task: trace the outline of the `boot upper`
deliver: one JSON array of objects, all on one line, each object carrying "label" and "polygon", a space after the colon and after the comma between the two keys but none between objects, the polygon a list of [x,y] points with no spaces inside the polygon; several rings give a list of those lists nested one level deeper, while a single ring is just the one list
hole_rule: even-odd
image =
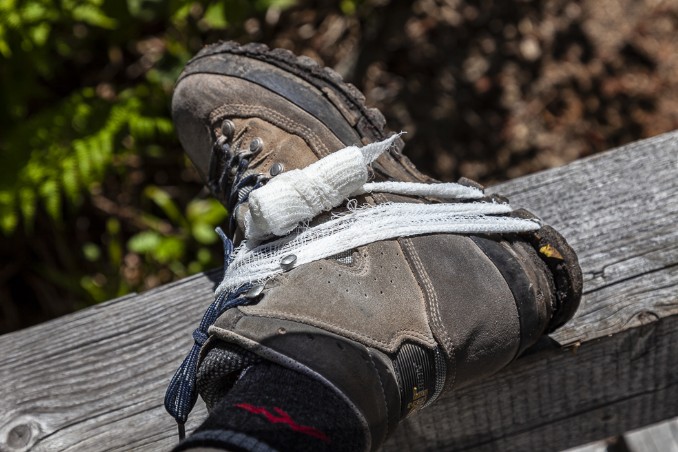
[{"label": "boot upper", "polygon": [[[343,199],[279,235],[248,236],[248,220],[260,213],[250,210],[250,199],[281,174],[302,171],[338,155],[337,149],[384,140],[383,122],[334,76],[291,58],[288,54],[226,43],[205,49],[187,67],[176,86],[172,109],[180,141],[215,195],[232,210],[231,238],[241,245],[226,261],[227,270],[215,300],[234,302],[194,338],[209,333],[208,342],[200,341],[200,359],[209,367],[223,342],[320,379],[337,390],[364,418],[373,448],[380,445],[400,419],[433,402],[444,390],[462,386],[500,370],[548,331],[572,317],[581,293],[581,274],[574,253],[561,236],[548,227],[539,227],[535,216],[513,212],[501,198],[484,197],[475,184],[465,191],[481,193],[472,200],[466,194],[457,199],[384,186],[351,192]],[[395,151],[384,152],[369,168],[370,181],[429,182],[398,152],[403,143],[395,136]],[[392,220],[369,220],[371,212],[393,215]],[[258,275],[254,270],[267,265],[275,269]],[[352,233],[345,239],[337,239],[344,227]],[[313,196],[313,185],[298,196]],[[299,245],[293,240],[306,234],[309,238]],[[494,227],[498,217],[509,226]],[[322,229],[337,222],[337,231]],[[363,230],[354,226],[354,221],[363,221]],[[200,368],[203,375],[212,375],[209,369]],[[434,211],[440,208],[446,211],[438,217]],[[204,395],[210,407],[210,390]]]}]

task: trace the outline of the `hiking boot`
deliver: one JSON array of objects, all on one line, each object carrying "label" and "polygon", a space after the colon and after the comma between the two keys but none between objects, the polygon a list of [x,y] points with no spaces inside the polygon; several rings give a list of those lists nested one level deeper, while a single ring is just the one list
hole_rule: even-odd
[{"label": "hiking boot", "polygon": [[420,174],[399,154],[399,136],[385,137],[379,113],[365,109],[358,93],[333,75],[286,52],[271,51],[256,45],[240,47],[230,42],[207,48],[189,63],[178,83],[172,109],[181,141],[214,192],[233,213],[232,235],[243,241],[237,251],[224,233],[225,274],[214,301],[194,335],[196,344],[172,382],[165,404],[181,425],[195,401],[195,382],[210,409],[250,363],[262,358],[306,374],[331,386],[364,420],[369,448],[379,447],[401,419],[431,404],[443,392],[466,385],[499,371],[542,336],[571,319],[581,296],[581,274],[575,254],[560,234],[526,211],[515,211],[500,196],[486,196],[480,185],[464,179],[460,184],[436,184]]},{"label": "hiking boot", "polygon": [[[385,139],[383,115],[376,109],[365,108],[363,95],[352,85],[347,83],[333,70],[321,67],[310,58],[297,56],[284,49],[269,50],[265,45],[253,43],[241,46],[233,42],[224,42],[206,47],[188,62],[177,82],[172,102],[173,118],[180,141],[201,175],[219,198],[223,197],[210,170],[215,142],[219,141],[233,153],[245,153],[251,170],[263,174],[305,167],[310,163],[348,145],[361,145]],[[373,166],[377,179],[392,179],[406,181],[430,181],[429,177],[419,173],[411,162],[399,152],[404,142],[397,140],[391,153],[382,156]]]}]

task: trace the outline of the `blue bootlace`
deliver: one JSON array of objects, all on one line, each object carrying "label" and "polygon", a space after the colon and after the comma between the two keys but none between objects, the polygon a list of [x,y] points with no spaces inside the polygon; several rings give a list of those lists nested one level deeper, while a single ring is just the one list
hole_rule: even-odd
[{"label": "blue bootlace", "polygon": [[[243,296],[251,288],[251,284],[244,284],[234,291],[221,293],[207,309],[198,327],[193,333],[194,344],[184,360],[173,376],[166,392],[164,403],[167,411],[177,421],[180,439],[185,438],[185,424],[189,414],[197,401],[196,378],[199,355],[202,347],[209,337],[208,328],[213,325],[217,318],[227,310],[231,308],[244,305],[253,301]],[[228,266],[233,248],[233,242],[229,240],[221,229],[217,227],[217,232],[222,240],[224,247],[224,267]]]},{"label": "blue bootlace", "polygon": [[[173,376],[166,392],[164,404],[167,411],[177,421],[180,439],[185,438],[185,423],[197,400],[196,380],[200,350],[209,337],[208,328],[228,309],[247,304],[254,301],[244,296],[253,286],[248,283],[230,291],[220,293],[206,311],[198,327],[193,333],[194,344],[186,357]],[[217,198],[228,205],[231,215],[229,226],[232,234],[236,226],[234,213],[239,205],[247,200],[251,191],[262,185],[269,179],[259,174],[244,175],[248,167],[252,153],[247,151],[241,152],[232,152],[229,143],[222,137],[215,142],[208,169],[208,185]],[[224,273],[229,266],[234,247],[232,242],[219,227],[215,230],[223,242],[224,254]]]}]

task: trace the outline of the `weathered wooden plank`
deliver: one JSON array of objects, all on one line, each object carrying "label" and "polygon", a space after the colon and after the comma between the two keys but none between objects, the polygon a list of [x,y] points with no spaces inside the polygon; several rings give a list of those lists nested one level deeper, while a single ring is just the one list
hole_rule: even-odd
[{"label": "weathered wooden plank", "polygon": [[[554,337],[564,342],[596,337],[615,331],[621,326],[629,327],[652,319],[658,314],[649,309],[644,311],[638,309],[638,298],[645,298],[646,285],[632,288],[633,297],[610,304],[605,296],[592,297],[590,293],[602,286],[608,286],[646,273],[659,288],[663,286],[667,289],[664,296],[642,304],[660,311],[668,308],[669,313],[674,311],[676,301],[675,283],[650,275],[676,264],[678,249],[676,218],[676,189],[666,190],[665,180],[659,180],[655,183],[655,177],[675,177],[678,161],[673,137],[665,136],[666,140],[661,140],[644,149],[645,155],[631,160],[623,153],[616,153],[617,165],[627,164],[630,171],[615,178],[601,178],[601,185],[617,184],[620,193],[626,193],[627,199],[620,205],[605,202],[591,203],[582,198],[581,214],[587,220],[581,225],[585,226],[595,219],[595,226],[608,233],[602,244],[591,249],[590,253],[578,248],[585,273],[585,288],[588,295],[576,321],[571,323]],[[624,209],[630,202],[649,210],[665,203],[661,209],[664,218],[647,219],[643,213],[628,215],[624,221],[618,223],[607,221],[615,218],[605,211],[612,209]],[[654,173],[643,182],[647,164],[654,166],[662,165],[659,161],[647,162],[657,156],[653,152],[653,147],[665,146],[667,171],[660,173]],[[672,426],[675,436],[677,419],[649,429],[637,431],[635,438],[647,439],[661,431],[665,436]],[[539,182],[546,174],[534,175],[533,184],[526,193],[531,197],[542,197],[541,191],[557,181],[544,185]],[[547,205],[541,212],[544,217],[556,222],[559,215],[556,204],[549,212]],[[568,221],[564,221],[561,229],[569,236],[577,236],[577,240],[588,241],[579,231],[568,231]],[[630,236],[636,244],[647,240],[642,251],[628,250],[629,243],[625,243]],[[637,440],[627,446],[634,452],[649,450],[647,445]],[[579,184],[579,178],[563,174],[562,182],[573,188]],[[584,177],[587,169],[583,168],[576,176]],[[579,190],[580,195],[591,196],[584,190]],[[617,236],[622,237],[621,243],[614,243]],[[578,192],[569,188],[565,192],[572,194]],[[590,228],[588,233],[596,233],[595,229]],[[580,166],[581,161],[569,168]],[[511,199],[519,199],[514,193]],[[595,158],[609,158],[604,155]],[[575,223],[574,228],[581,227]]]},{"label": "weathered wooden plank", "polygon": [[644,326],[626,330],[618,334],[584,343],[578,348],[553,349],[525,357],[500,374],[472,387],[448,395],[417,417],[410,418],[389,442],[387,450],[403,450],[404,443],[411,450],[492,450],[513,451],[536,450],[559,450],[616,434],[678,414],[675,402],[678,398],[678,355],[673,346],[678,338],[678,316],[671,316]]},{"label": "weathered wooden plank", "polygon": [[[560,342],[575,345],[569,349],[546,350],[531,358],[521,359],[500,375],[479,385],[451,394],[418,416],[408,420],[388,443],[386,450],[401,450],[404,443],[430,450],[440,447],[487,450],[522,450],[561,449],[622,433],[627,430],[678,415],[675,369],[678,369],[678,350],[670,345],[676,334],[666,327],[667,323],[678,327],[678,229],[675,225],[678,211],[678,134],[672,133],[637,143],[557,169],[507,183],[496,189],[508,195],[514,205],[532,208],[567,236],[578,253],[584,274],[584,300],[576,318],[552,337]],[[661,342],[655,331],[665,331]],[[442,433],[431,432],[437,423]],[[638,351],[624,352],[633,345]],[[647,327],[632,329],[644,323]]]},{"label": "weathered wooden plank", "polygon": [[[604,440],[600,440],[602,441],[598,441],[566,450],[565,452],[607,452],[608,448],[608,442]],[[633,451],[636,452],[641,452],[639,451]]]},{"label": "weathered wooden plank", "polygon": [[625,434],[624,437],[625,442],[630,452],[678,452],[678,419],[674,419],[669,421],[664,422],[645,428]]},{"label": "weathered wooden plank", "polygon": [[643,323],[647,316],[661,317],[678,313],[678,302],[671,287],[677,282],[664,270],[678,264],[678,133],[674,132],[626,146],[620,149],[575,162],[567,166],[509,182],[496,188],[509,196],[513,205],[531,207],[546,221],[554,225],[570,240],[578,253],[584,274],[585,299],[578,313],[576,322],[571,322],[552,337],[563,343],[599,337]]},{"label": "weathered wooden plank", "polygon": [[[678,208],[678,132],[651,139],[562,168],[513,181],[498,188],[511,196],[514,205],[528,207],[565,233],[579,253],[586,277],[586,296],[579,317],[554,337],[564,344],[582,344],[565,348],[548,348],[524,357],[498,376],[449,396],[403,426],[385,449],[418,450],[459,445],[462,449],[515,450],[526,447],[552,450],[582,444],[676,415],[677,383],[672,371],[678,367],[671,342],[676,340],[678,305],[678,230],[673,226]],[[114,301],[0,338],[0,450],[167,450],[175,440],[175,426],[161,406],[166,383],[191,343],[190,333],[210,300],[218,272],[200,275],[133,297]],[[189,430],[205,415],[200,409],[193,414]]]},{"label": "weathered wooden plank", "polygon": [[610,451],[641,452],[678,452],[678,418],[676,418],[626,433],[623,436],[613,437],[568,449],[564,452],[606,452]]},{"label": "weathered wooden plank", "polygon": [[[219,271],[196,276],[137,296],[114,300],[38,326],[0,337],[0,450],[24,450],[32,444],[35,450],[79,451],[84,450],[168,450],[176,440],[175,426],[162,407],[162,395],[173,371],[191,343],[190,332],[193,319],[199,318],[212,297],[212,290]],[[205,414],[200,409],[191,420],[194,427]]]}]

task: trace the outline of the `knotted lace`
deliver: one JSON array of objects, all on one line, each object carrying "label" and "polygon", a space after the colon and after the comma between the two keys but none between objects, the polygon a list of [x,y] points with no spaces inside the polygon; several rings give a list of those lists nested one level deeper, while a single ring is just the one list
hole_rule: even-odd
[{"label": "knotted lace", "polygon": [[[200,350],[208,338],[208,329],[224,311],[230,308],[247,304],[250,300],[243,296],[252,286],[248,284],[244,284],[239,287],[227,292],[223,291],[218,294],[213,302],[206,311],[198,327],[193,333],[194,344],[184,360],[173,376],[167,389],[164,402],[166,410],[174,417],[178,424],[180,440],[185,436],[184,426],[190,412],[197,401],[196,376]],[[233,248],[233,244],[218,227],[217,232],[223,241],[224,249],[224,269],[228,268]]]},{"label": "knotted lace", "polygon": [[[251,300],[243,296],[252,286],[247,282],[228,291],[220,291],[206,311],[199,326],[193,333],[194,345],[172,378],[166,392],[164,404],[166,409],[177,421],[180,440],[185,436],[185,423],[197,400],[196,377],[200,350],[208,338],[208,329],[220,315],[230,308],[247,304]],[[265,184],[268,178],[260,174],[246,174],[253,152],[232,147],[227,139],[222,136],[214,143],[208,170],[208,185],[213,194],[227,206],[231,212],[235,212],[240,204],[247,202],[251,192]],[[224,271],[226,271],[232,258],[233,244],[219,227],[216,231],[222,240],[224,249]],[[235,215],[231,215],[229,228],[232,233],[236,228]]]}]

